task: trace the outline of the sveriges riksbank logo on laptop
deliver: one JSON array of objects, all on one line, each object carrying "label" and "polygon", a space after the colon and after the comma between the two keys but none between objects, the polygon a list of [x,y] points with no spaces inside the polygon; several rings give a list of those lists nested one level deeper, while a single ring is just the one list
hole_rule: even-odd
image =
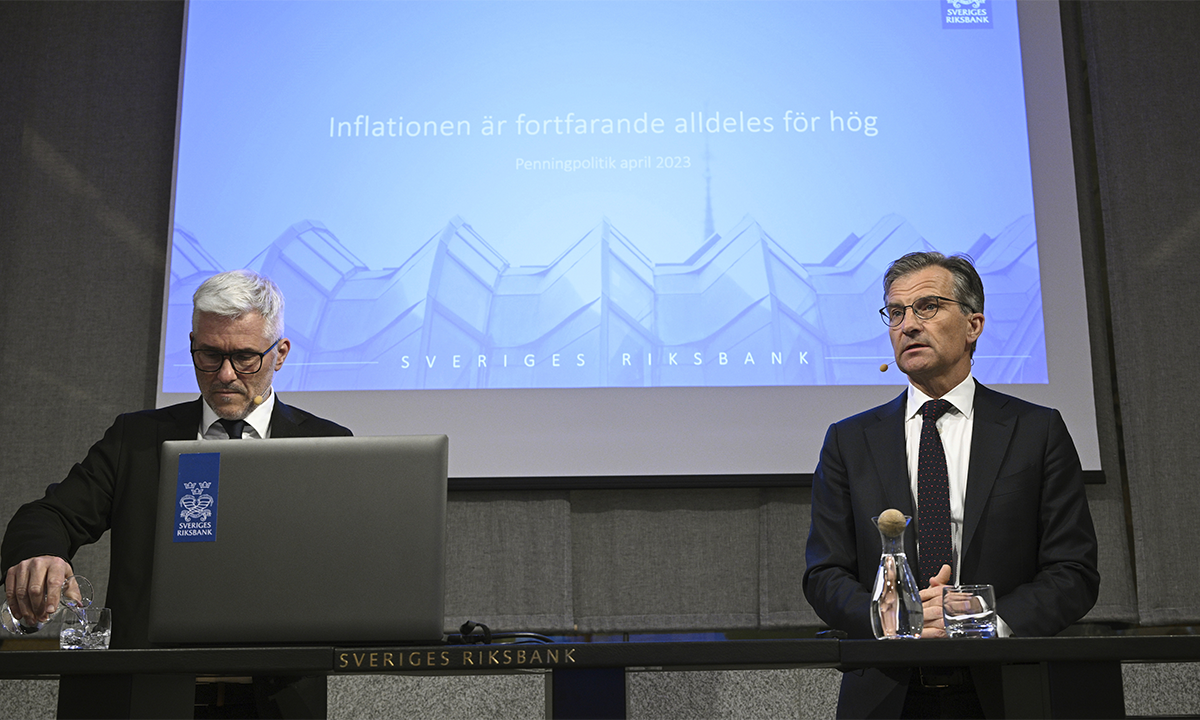
[{"label": "sveriges riksbank logo on laptop", "polygon": [[211,507],[214,501],[213,497],[205,492],[212,484],[208,482],[185,482],[184,487],[190,492],[180,498],[180,504],[183,509],[180,514],[182,519],[186,521],[206,521],[212,514]]},{"label": "sveriges riksbank logo on laptop", "polygon": [[176,509],[178,514],[174,524],[173,542],[214,542],[216,538],[220,466],[220,453],[184,453],[179,456],[177,475]]},{"label": "sveriges riksbank logo on laptop", "polygon": [[991,9],[986,0],[944,0],[942,16],[944,29],[990,29],[992,25],[992,16]]}]

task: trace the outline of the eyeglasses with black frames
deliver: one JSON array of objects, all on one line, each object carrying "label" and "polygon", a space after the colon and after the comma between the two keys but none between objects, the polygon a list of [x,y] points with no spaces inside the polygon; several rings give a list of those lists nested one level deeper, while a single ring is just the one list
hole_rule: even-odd
[{"label": "eyeglasses with black frames", "polygon": [[264,351],[260,353],[241,351],[230,353],[222,353],[212,350],[191,348],[191,353],[194,366],[197,370],[207,373],[215,373],[220,370],[227,358],[230,362],[231,366],[236,373],[244,375],[254,374],[260,371],[264,356],[269,353],[279,344],[280,338]]},{"label": "eyeglasses with black frames", "polygon": [[970,311],[968,306],[956,300],[940,296],[925,296],[908,305],[889,305],[879,310],[882,320],[890,327],[898,327],[903,321],[910,307],[914,316],[923,321],[931,320],[937,314],[942,302],[958,304]]}]

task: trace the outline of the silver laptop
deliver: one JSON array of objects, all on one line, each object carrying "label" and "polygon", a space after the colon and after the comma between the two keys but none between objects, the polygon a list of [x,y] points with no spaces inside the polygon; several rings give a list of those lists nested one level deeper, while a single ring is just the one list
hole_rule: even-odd
[{"label": "silver laptop", "polygon": [[295,438],[229,441],[170,441],[163,443],[151,591],[149,638],[156,645],[423,643],[442,640],[444,589],[444,547],[448,438],[437,436]]}]

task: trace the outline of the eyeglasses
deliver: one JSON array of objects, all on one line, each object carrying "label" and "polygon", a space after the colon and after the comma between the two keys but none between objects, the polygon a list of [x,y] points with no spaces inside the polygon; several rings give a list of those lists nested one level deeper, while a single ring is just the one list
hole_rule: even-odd
[{"label": "eyeglasses", "polygon": [[949,298],[938,296],[929,296],[920,298],[909,305],[889,305],[879,310],[882,320],[890,327],[898,327],[904,320],[907,310],[911,307],[914,317],[924,321],[932,319],[937,313],[942,302],[946,302],[958,304],[969,310],[969,306]]},{"label": "eyeglasses", "polygon": [[272,351],[277,345],[280,340],[277,339],[268,349],[260,353],[241,351],[230,353],[222,353],[211,350],[191,348],[191,354],[195,368],[201,372],[214,373],[219,371],[227,358],[235,372],[244,375],[255,374],[261,369],[264,356]]}]

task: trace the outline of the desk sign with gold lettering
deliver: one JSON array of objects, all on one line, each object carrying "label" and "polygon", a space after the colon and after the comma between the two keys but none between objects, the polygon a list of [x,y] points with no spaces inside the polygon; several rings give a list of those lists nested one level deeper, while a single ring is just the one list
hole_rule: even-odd
[{"label": "desk sign with gold lettering", "polygon": [[334,672],[364,673],[369,672],[493,670],[528,668],[556,668],[571,667],[579,663],[581,648],[577,645],[532,644],[508,645],[461,645],[457,646],[406,648],[400,647],[335,649]]},{"label": "desk sign with gold lettering", "polygon": [[832,639],[782,639],[778,640],[666,642],[618,642],[464,645],[409,647],[335,648],[333,668],[336,673],[405,672],[501,672],[525,669],[553,669],[619,667],[794,667],[798,666],[833,667],[839,663],[839,641]]}]

